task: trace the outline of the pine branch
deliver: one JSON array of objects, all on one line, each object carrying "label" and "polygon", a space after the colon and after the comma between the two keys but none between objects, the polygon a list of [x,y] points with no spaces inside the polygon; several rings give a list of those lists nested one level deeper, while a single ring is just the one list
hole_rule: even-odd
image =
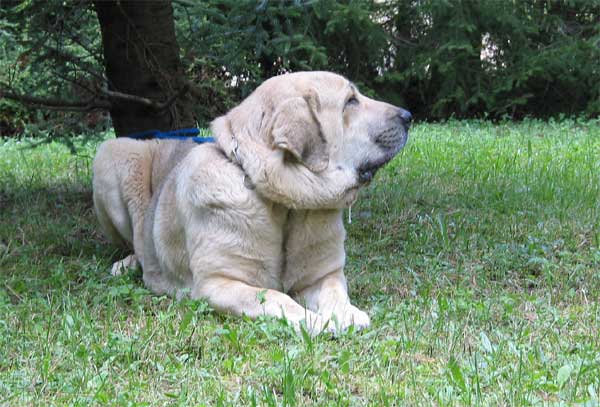
[{"label": "pine branch", "polygon": [[139,96],[101,88],[98,89],[103,95],[112,100],[119,100],[141,104],[146,106],[154,110],[159,111],[165,110],[173,104],[177,98],[189,91],[189,85],[185,84],[180,90],[172,95],[164,102],[160,103],[150,99],[143,97]]},{"label": "pine branch", "polygon": [[103,74],[94,69],[91,64],[74,55],[54,48],[50,48],[44,55],[51,58],[60,60],[64,62],[70,62],[74,64],[84,71],[104,82],[106,80]]},{"label": "pine branch", "polygon": [[4,98],[17,101],[26,105],[35,106],[39,106],[51,110],[73,111],[84,112],[100,109],[109,110],[114,106],[111,101],[120,100],[144,105],[156,111],[162,111],[170,107],[179,97],[188,92],[190,88],[190,84],[185,84],[180,90],[172,95],[165,101],[160,103],[150,99],[143,97],[105,89],[97,88],[98,93],[96,93],[86,100],[71,100],[55,98],[45,98],[28,95],[19,94],[0,86],[0,98]]},{"label": "pine branch", "polygon": [[0,88],[0,98],[4,98],[17,101],[24,104],[34,106],[40,106],[50,110],[70,111],[81,112],[87,112],[99,109],[107,110],[111,108],[110,102],[102,100],[97,100],[96,95],[93,96],[87,100],[71,100],[55,98],[45,98],[20,94],[4,89]]}]

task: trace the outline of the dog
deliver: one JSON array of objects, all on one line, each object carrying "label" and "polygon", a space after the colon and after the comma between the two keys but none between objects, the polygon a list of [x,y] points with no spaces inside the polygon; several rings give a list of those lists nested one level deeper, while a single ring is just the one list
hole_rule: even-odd
[{"label": "dog", "polygon": [[342,76],[327,72],[299,72],[274,77],[266,81],[239,105],[210,124],[215,143],[196,144],[190,141],[114,139],[101,143],[93,164],[93,200],[100,226],[112,241],[133,248],[134,253],[113,265],[113,275],[128,267],[142,266],[144,284],[156,294],[205,299],[217,311],[256,318],[262,315],[286,318],[298,331],[303,323],[311,334],[342,331],[351,326],[361,329],[370,325],[370,316],[350,303],[344,271],[345,258],[342,210],[352,204],[377,171],[397,154],[407,141],[411,115],[408,111],[362,95],[354,84]]}]

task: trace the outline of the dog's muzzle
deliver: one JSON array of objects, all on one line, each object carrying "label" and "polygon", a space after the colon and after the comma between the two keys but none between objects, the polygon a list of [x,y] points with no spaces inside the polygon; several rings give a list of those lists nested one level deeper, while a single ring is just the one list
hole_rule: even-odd
[{"label": "dog's muzzle", "polygon": [[361,165],[358,169],[358,178],[360,183],[366,183],[372,180],[378,170],[392,159],[405,145],[408,139],[408,130],[412,121],[412,116],[410,112],[401,108],[397,108],[396,115],[391,121],[391,126],[387,128],[377,135],[374,139],[375,144],[382,150],[384,155],[378,159],[369,161]]}]

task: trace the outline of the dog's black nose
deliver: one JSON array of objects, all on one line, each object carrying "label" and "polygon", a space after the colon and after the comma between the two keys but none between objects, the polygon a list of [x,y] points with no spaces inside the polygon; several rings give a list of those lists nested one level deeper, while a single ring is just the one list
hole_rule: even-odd
[{"label": "dog's black nose", "polygon": [[411,124],[412,120],[412,114],[408,111],[404,109],[400,108],[398,108],[398,113],[397,113],[402,122],[408,127]]}]

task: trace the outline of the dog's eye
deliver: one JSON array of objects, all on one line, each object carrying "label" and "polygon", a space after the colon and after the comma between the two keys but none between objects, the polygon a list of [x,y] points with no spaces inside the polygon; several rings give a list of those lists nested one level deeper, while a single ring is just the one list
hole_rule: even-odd
[{"label": "dog's eye", "polygon": [[360,104],[359,103],[358,99],[354,96],[351,96],[346,102],[344,109],[345,107],[352,106]]}]

